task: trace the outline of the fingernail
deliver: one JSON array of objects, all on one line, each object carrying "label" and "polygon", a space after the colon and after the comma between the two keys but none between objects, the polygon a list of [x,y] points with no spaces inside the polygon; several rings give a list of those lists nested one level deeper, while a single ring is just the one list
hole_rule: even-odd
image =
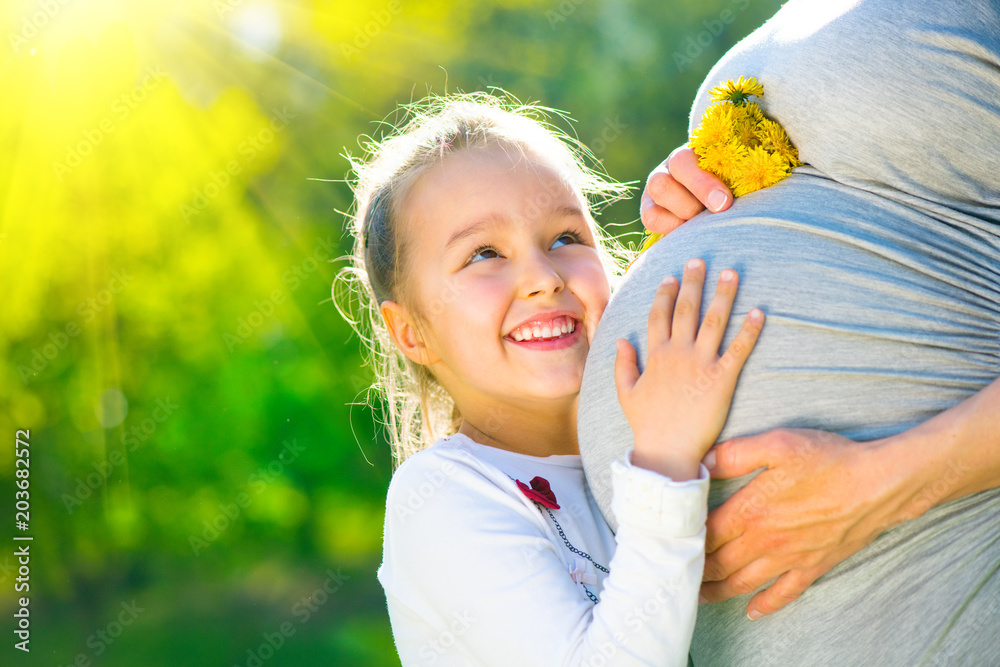
[{"label": "fingernail", "polygon": [[714,212],[718,212],[726,204],[728,197],[724,191],[720,190],[712,190],[707,197],[708,208]]},{"label": "fingernail", "polygon": [[644,195],[641,197],[640,208],[640,215],[646,210],[654,205],[653,199],[648,195]]},{"label": "fingernail", "polygon": [[747,616],[750,621],[755,620],[761,617],[763,614],[759,611],[755,609],[748,612]]},{"label": "fingernail", "polygon": [[704,595],[700,594],[699,593],[698,599],[698,603],[700,604],[704,604],[709,603],[707,599]]},{"label": "fingernail", "polygon": [[720,278],[724,281],[731,281],[735,280],[736,276],[736,272],[730,269],[725,269],[721,274]]},{"label": "fingernail", "polygon": [[750,319],[756,322],[762,320],[764,314],[758,309],[752,309],[749,314]]},{"label": "fingernail", "polygon": [[692,259],[686,264],[686,268],[694,270],[700,267],[700,259]]},{"label": "fingernail", "polygon": [[702,462],[705,466],[710,471],[714,469],[716,464],[716,453],[714,449],[710,449],[703,459]]},{"label": "fingernail", "polygon": [[675,280],[676,279],[672,276],[666,276],[661,280],[660,285],[661,287],[666,286],[672,284]]}]

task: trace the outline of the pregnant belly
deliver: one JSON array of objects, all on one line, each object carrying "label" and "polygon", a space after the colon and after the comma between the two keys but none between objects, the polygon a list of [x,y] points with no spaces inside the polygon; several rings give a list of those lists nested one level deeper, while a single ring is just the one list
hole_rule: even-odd
[{"label": "pregnant belly", "polygon": [[[989,226],[961,224],[961,218],[944,219],[808,174],[796,174],[777,186],[741,199],[726,214],[702,215],[658,243],[639,261],[605,313],[601,328],[637,299],[646,301],[645,313],[658,280],[667,272],[679,276],[685,260],[698,255],[706,260],[711,277],[727,266],[740,272],[740,286],[727,343],[743,315],[756,305],[768,315],[764,331],[742,375],[723,438],[783,426],[829,429],[857,438],[875,438],[905,429],[961,401],[1000,375],[1000,237]],[[706,306],[714,282],[706,286]]]},{"label": "pregnant belly", "polygon": [[[740,273],[740,287],[724,346],[728,344],[746,312],[758,306],[768,315],[764,330],[741,376],[722,439],[782,427],[820,428],[863,440],[893,434],[921,422],[967,398],[1000,375],[1000,230],[981,221],[910,207],[837,184],[806,170],[767,190],[742,198],[726,213],[697,217],[651,248],[632,269],[624,285],[616,291],[603,316],[589,359],[580,400],[580,444],[588,477],[606,512],[606,465],[630,445],[630,431],[616,404],[613,381],[614,339],[627,337],[645,358],[646,318],[655,288],[664,274],[680,276],[686,260],[703,257],[709,269],[705,306],[721,269],[731,267]],[[981,657],[994,648],[969,622],[976,613],[1000,623],[1000,609],[983,607],[1000,593],[1000,544],[995,521],[1000,512],[1000,492],[993,490],[944,505],[890,532],[824,576],[786,611],[750,624],[745,617],[746,597],[700,608],[692,652],[696,664],[820,664],[835,654],[843,664],[879,664],[880,650],[888,664],[913,664],[961,647]],[[892,617],[894,637],[903,626],[920,631],[907,636],[905,651],[890,645],[876,620]],[[750,480],[713,481],[710,503],[714,507]]]}]

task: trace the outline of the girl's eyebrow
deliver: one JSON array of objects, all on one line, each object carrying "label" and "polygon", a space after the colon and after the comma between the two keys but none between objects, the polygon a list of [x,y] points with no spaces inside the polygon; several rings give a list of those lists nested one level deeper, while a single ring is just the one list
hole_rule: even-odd
[{"label": "girl's eyebrow", "polygon": [[511,222],[509,218],[495,213],[489,213],[477,222],[459,231],[452,235],[445,245],[444,249],[446,252],[453,246],[469,236],[475,235],[483,231],[488,230],[496,231],[506,227],[510,226]]},{"label": "girl's eyebrow", "polygon": [[[484,231],[496,231],[510,226],[511,220],[505,216],[494,213],[489,213],[477,222],[453,234],[444,246],[445,253],[454,245],[466,238]],[[563,205],[555,208],[550,212],[549,217],[576,217],[585,218],[583,211],[577,206]]]},{"label": "girl's eyebrow", "polygon": [[554,217],[579,217],[584,218],[586,217],[581,209],[577,206],[564,205],[556,208],[551,215]]}]

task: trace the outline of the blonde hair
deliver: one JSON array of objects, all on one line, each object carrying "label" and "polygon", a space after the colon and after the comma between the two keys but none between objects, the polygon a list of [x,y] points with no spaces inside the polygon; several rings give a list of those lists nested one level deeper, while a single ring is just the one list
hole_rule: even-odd
[{"label": "blonde hair", "polygon": [[[386,299],[406,305],[418,317],[405,290],[408,258],[404,248],[405,230],[399,228],[400,205],[419,176],[430,166],[463,149],[485,148],[491,141],[546,157],[560,170],[568,184],[584,196],[592,209],[626,197],[630,186],[610,180],[587,148],[548,121],[548,113],[570,120],[558,110],[521,103],[501,90],[500,94],[474,93],[433,96],[401,107],[404,120],[380,141],[368,138],[363,162],[348,156],[355,176],[350,182],[356,199],[349,220],[355,242],[350,265],[340,271],[334,284],[334,300],[339,310],[366,344],[366,361],[372,365],[376,377],[370,391],[382,394],[384,422],[389,432],[396,465],[441,437],[456,433],[462,418],[454,402],[426,367],[410,361],[393,343],[379,308]],[[613,287],[618,283],[632,252],[594,224],[592,229],[600,258]],[[337,284],[347,288],[347,296],[356,298],[343,306],[337,296]]]}]

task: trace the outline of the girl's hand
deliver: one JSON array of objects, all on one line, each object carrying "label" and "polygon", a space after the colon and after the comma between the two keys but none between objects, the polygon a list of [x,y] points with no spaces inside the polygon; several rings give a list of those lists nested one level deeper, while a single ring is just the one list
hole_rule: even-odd
[{"label": "girl's hand", "polygon": [[641,199],[640,214],[644,226],[651,232],[667,234],[706,208],[714,213],[725,210],[733,203],[733,196],[725,184],[714,175],[700,168],[696,154],[685,145],[674,150],[666,160],[650,173]]},{"label": "girl's hand", "polygon": [[716,292],[699,330],[698,325],[706,265],[700,260],[691,260],[686,267],[683,282],[678,291],[677,281],[671,276],[664,279],[657,291],[649,315],[647,365],[640,378],[635,349],[624,339],[618,339],[615,367],[615,380],[619,401],[636,437],[632,462],[680,481],[697,477],[701,459],[714,443],[725,423],[738,375],[755,344],[763,323],[763,313],[757,309],[751,311],[733,342],[721,358],[718,354],[737,289],[738,275],[728,268],[720,276]]}]

